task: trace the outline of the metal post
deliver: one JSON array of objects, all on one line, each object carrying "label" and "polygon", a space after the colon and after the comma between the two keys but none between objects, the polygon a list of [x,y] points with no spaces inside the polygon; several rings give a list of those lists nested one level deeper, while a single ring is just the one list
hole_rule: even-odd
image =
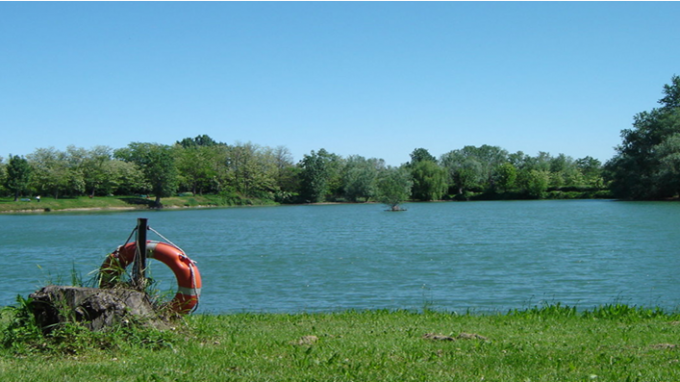
[{"label": "metal post", "polygon": [[138,218],[136,241],[136,251],[133,268],[133,278],[132,282],[134,287],[139,291],[143,291],[146,286],[146,276],[145,278],[146,263],[147,241],[148,219],[144,218]]}]

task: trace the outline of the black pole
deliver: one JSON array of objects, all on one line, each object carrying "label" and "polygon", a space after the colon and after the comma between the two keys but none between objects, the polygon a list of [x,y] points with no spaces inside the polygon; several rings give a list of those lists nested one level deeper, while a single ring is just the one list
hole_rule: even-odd
[{"label": "black pole", "polygon": [[136,251],[133,269],[133,285],[138,291],[143,291],[146,286],[146,279],[145,275],[146,265],[147,239],[148,219],[144,218],[138,218],[136,242]]}]

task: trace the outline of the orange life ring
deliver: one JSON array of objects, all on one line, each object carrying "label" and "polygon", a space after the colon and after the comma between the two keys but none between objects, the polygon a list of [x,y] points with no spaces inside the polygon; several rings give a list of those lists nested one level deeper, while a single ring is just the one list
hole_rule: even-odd
[{"label": "orange life ring", "polygon": [[[180,249],[168,243],[153,241],[147,241],[147,259],[152,258],[160,261],[166,265],[173,271],[178,283],[178,289],[174,298],[169,304],[170,309],[175,312],[184,314],[188,313],[197,306],[199,299],[202,285],[200,273],[194,262]],[[105,288],[111,286],[116,278],[120,276],[128,265],[134,260],[136,249],[136,243],[132,242],[120,247],[106,258],[100,269],[101,279],[100,286]]]}]

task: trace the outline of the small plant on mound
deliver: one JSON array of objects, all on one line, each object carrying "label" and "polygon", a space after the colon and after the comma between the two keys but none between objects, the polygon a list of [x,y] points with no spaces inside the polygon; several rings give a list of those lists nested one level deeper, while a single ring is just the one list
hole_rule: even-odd
[{"label": "small plant on mound", "polygon": [[3,308],[0,312],[0,329],[1,343],[3,348],[12,350],[19,353],[24,353],[42,340],[42,331],[36,321],[31,309],[32,299],[25,299],[21,296],[17,296],[17,304]]},{"label": "small plant on mound", "polygon": [[[73,355],[95,351],[110,350],[119,350],[132,347],[148,350],[158,350],[171,347],[178,341],[179,337],[176,331],[168,330],[160,330],[133,319],[115,324],[99,331],[92,331],[81,323],[74,320],[69,320],[44,328],[40,326],[33,312],[35,301],[18,296],[16,305],[3,308],[0,312],[0,344],[3,350],[15,355],[45,354],[66,355]],[[63,312],[64,316],[73,312]]]}]

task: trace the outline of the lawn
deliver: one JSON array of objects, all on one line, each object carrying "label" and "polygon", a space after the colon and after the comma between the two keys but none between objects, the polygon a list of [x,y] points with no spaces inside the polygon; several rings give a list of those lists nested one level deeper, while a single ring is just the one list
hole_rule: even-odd
[{"label": "lawn", "polygon": [[2,321],[3,347],[0,351],[0,379],[4,381],[52,381],[57,374],[60,381],[104,380],[112,381],[523,381],[672,381],[680,379],[679,348],[680,316],[659,311],[618,305],[607,306],[588,312],[578,312],[572,308],[555,305],[494,315],[454,314],[444,312],[376,311],[352,311],[331,313],[194,315],[176,323],[175,329],[164,331],[134,328],[115,328],[105,333],[90,333],[70,324],[48,337],[27,333],[11,326],[16,309],[5,309]]}]

